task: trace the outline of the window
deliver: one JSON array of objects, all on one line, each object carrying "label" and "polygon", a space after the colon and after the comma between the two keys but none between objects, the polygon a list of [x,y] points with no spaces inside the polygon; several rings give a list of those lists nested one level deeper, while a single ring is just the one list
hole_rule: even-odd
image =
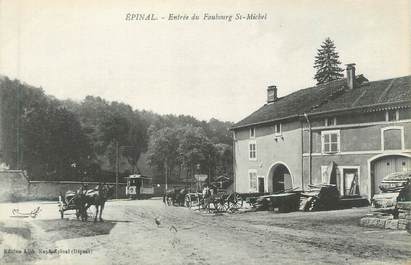
[{"label": "window", "polygon": [[274,135],[277,136],[281,136],[282,132],[281,131],[281,123],[278,123],[274,125]]},{"label": "window", "polygon": [[324,126],[335,126],[336,124],[336,117],[332,118],[325,118],[324,122]]},{"label": "window", "polygon": [[250,138],[255,138],[255,128],[253,127],[251,128],[250,129]]},{"label": "window", "polygon": [[252,160],[256,160],[256,143],[254,142],[250,142],[249,145],[249,159]]},{"label": "window", "polygon": [[338,130],[334,130],[332,131],[323,131],[321,132],[322,148],[322,153],[336,153],[340,151],[340,131]]},{"label": "window", "polygon": [[250,192],[257,192],[257,174],[256,170],[249,170],[249,188]]},{"label": "window", "polygon": [[399,111],[397,110],[389,110],[387,111],[386,112],[386,121],[395,121],[399,120]]}]

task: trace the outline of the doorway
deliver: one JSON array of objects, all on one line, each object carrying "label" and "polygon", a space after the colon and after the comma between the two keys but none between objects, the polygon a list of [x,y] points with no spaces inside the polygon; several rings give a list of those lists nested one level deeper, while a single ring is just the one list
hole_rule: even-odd
[{"label": "doorway", "polygon": [[264,177],[259,177],[258,180],[258,192],[260,193],[264,193],[264,185],[265,187],[264,182]]},{"label": "doorway", "polygon": [[371,179],[373,190],[373,194],[381,193],[379,186],[381,185],[381,181],[389,174],[397,172],[410,171],[411,169],[411,158],[406,156],[396,155],[389,155],[377,159],[371,162]]},{"label": "doorway", "polygon": [[342,182],[343,180],[342,186],[344,187],[343,190],[343,195],[347,196],[351,196],[360,195],[359,186],[359,173],[357,168],[343,168],[343,175]]},{"label": "doorway", "polygon": [[292,187],[292,181],[291,174],[287,167],[283,164],[282,163],[278,163],[271,167],[268,178],[269,184],[268,189],[269,187],[269,192],[279,192],[293,188]]}]

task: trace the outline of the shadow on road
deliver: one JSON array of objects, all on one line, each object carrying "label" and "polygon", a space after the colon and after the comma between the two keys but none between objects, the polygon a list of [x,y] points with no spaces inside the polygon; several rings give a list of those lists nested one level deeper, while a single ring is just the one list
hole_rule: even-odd
[{"label": "shadow on road", "polygon": [[104,222],[97,222],[95,223],[91,221],[86,222],[82,222],[77,220],[57,219],[51,220],[37,220],[33,222],[41,228],[44,232],[54,234],[53,238],[57,240],[77,238],[84,237],[88,237],[109,234],[114,227],[118,221],[105,220]]}]

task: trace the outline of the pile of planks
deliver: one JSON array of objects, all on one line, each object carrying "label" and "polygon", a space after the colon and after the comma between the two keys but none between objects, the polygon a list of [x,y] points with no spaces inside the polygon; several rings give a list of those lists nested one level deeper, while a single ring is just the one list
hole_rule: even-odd
[{"label": "pile of planks", "polygon": [[310,211],[329,210],[338,208],[339,202],[339,192],[336,185],[328,184],[321,184],[319,185],[309,185],[310,190],[301,193],[300,198],[300,205],[299,210],[304,211]]}]

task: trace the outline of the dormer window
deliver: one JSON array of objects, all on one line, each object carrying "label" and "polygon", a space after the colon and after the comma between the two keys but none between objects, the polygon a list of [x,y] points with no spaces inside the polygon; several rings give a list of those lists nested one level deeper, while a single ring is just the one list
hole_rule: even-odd
[{"label": "dormer window", "polygon": [[325,118],[324,122],[324,126],[335,126],[336,124],[336,117],[332,117],[334,118]]},{"label": "dormer window", "polygon": [[399,119],[399,111],[397,110],[389,110],[387,111],[386,112],[386,121],[398,121]]},{"label": "dormer window", "polygon": [[277,136],[281,136],[282,134],[281,127],[281,123],[276,123],[274,126],[274,135]]},{"label": "dormer window", "polygon": [[253,127],[251,129],[250,127],[250,132],[249,135],[250,133],[250,138],[255,138],[255,128]]}]

